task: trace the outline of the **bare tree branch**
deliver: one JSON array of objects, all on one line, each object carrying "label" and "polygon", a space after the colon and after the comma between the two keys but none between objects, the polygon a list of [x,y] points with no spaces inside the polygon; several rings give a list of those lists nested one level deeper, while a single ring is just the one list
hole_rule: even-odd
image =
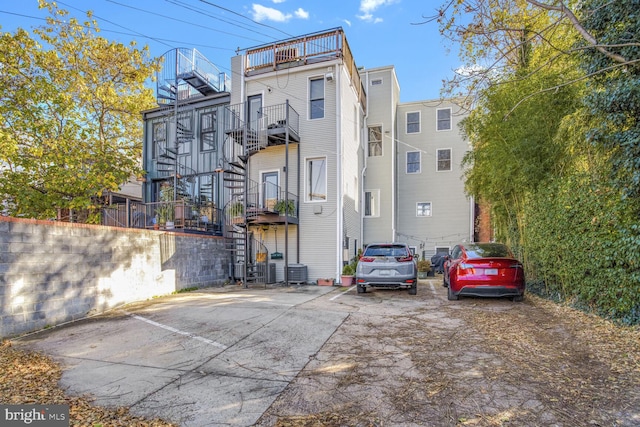
[{"label": "bare tree branch", "polygon": [[557,6],[548,4],[535,0],[525,0],[529,3],[535,6],[548,10],[557,11],[568,18],[573,26],[578,32],[589,44],[609,58],[619,63],[627,63],[628,59],[622,56],[612,52],[604,47],[605,46],[599,44],[595,37],[586,30],[572,11],[565,5],[563,1],[559,1]]}]

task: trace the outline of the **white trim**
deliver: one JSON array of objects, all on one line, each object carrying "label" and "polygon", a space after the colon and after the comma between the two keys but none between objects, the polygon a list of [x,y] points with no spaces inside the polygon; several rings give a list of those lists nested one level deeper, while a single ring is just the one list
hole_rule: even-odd
[{"label": "white trim", "polygon": [[[422,120],[421,115],[421,111],[417,110],[419,111],[409,111],[405,112],[405,128],[404,132],[406,135],[410,135],[419,134],[422,132],[422,125],[421,127]],[[409,114],[413,114],[415,113],[419,114],[418,115],[418,131],[416,132],[409,132],[408,129],[409,122],[408,120],[408,116]]]},{"label": "white trim", "polygon": [[[437,132],[448,132],[453,130],[453,118],[452,109],[451,107],[447,107],[445,108],[440,108],[436,109],[435,126],[436,133]],[[438,112],[442,110],[449,110],[450,114],[449,115],[449,128],[447,129],[438,129]]]},{"label": "white trim", "polygon": [[[363,218],[380,218],[380,189],[364,189],[363,192]],[[374,214],[370,215],[366,215],[367,192],[374,195],[373,200],[375,203],[372,207],[371,211],[372,210]]]},{"label": "white trim", "polygon": [[[408,175],[420,174],[421,172],[422,160],[421,161],[422,150],[417,150],[413,151],[406,151],[405,154],[405,174]],[[408,155],[411,153],[418,153],[419,157],[418,165],[419,167],[417,171],[413,172],[409,172],[408,169],[409,160],[408,162]]]},{"label": "white trim", "polygon": [[[306,119],[310,121],[321,120],[326,118],[326,89],[325,74],[318,74],[320,75],[315,75],[307,77],[307,97],[306,95],[307,101],[307,115]],[[311,118],[311,111],[312,113],[311,104],[311,80],[321,80],[323,83],[323,113],[322,117]],[[337,83],[335,87],[338,87]]]},{"label": "white trim", "polygon": [[[329,194],[328,181],[328,162],[326,154],[325,156],[312,156],[304,157],[304,175],[303,179],[304,201],[306,203],[324,203],[328,201]],[[325,163],[324,185],[325,189],[325,200],[309,200],[308,195],[307,187],[309,175],[308,168],[308,164],[309,160],[314,160],[317,159],[324,159]]]},{"label": "white trim", "polygon": [[[423,218],[432,217],[433,215],[433,203],[430,201],[423,201],[419,202],[416,202],[416,207],[415,216],[418,218]],[[429,206],[429,214],[427,215],[418,215],[418,205],[421,204],[428,204]]]},{"label": "white trim", "polygon": [[[436,160],[436,172],[449,172],[453,171],[453,149],[451,148],[437,148],[436,151],[435,162]],[[448,169],[444,169],[440,170],[438,164],[439,160],[439,156],[438,155],[439,151],[443,151],[445,150],[449,150],[450,154],[449,163],[450,161],[450,168]]]}]

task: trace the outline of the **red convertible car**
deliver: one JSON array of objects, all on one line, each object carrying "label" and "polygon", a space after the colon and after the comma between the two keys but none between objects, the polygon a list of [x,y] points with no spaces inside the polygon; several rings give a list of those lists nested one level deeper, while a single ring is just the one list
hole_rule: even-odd
[{"label": "red convertible car", "polygon": [[510,250],[506,245],[499,243],[470,243],[455,246],[444,265],[443,285],[448,288],[448,300],[457,300],[461,296],[511,297],[515,301],[522,301],[525,293],[525,277],[522,263],[515,258]]}]

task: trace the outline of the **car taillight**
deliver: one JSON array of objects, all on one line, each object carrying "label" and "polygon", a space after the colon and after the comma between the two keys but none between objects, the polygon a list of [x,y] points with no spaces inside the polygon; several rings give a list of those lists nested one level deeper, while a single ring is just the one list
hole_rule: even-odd
[{"label": "car taillight", "polygon": [[473,274],[474,272],[474,268],[475,268],[473,264],[465,263],[459,263],[457,267],[458,273],[459,274]]},{"label": "car taillight", "polygon": [[396,257],[396,260],[399,262],[411,262],[413,260],[413,256],[411,255],[409,255],[405,257]]},{"label": "car taillight", "polygon": [[372,262],[376,259],[372,257],[361,257],[359,261],[362,262]]}]

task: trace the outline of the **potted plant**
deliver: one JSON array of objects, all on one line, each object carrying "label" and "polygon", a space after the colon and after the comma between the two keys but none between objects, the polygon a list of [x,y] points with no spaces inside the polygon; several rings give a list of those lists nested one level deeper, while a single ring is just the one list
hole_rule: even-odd
[{"label": "potted plant", "polygon": [[278,212],[281,216],[284,215],[293,215],[295,212],[295,204],[293,200],[289,200],[281,199],[276,202],[276,203],[274,207],[274,210]]},{"label": "potted plant", "polygon": [[421,279],[426,279],[431,269],[431,264],[430,260],[424,259],[417,261],[418,278]]},{"label": "potted plant", "polygon": [[352,263],[344,265],[342,272],[341,278],[341,282],[342,286],[351,286],[354,278],[355,272],[355,264]]},{"label": "potted plant", "polygon": [[317,281],[318,286],[333,286],[334,284],[334,279],[332,278],[319,278]]}]

